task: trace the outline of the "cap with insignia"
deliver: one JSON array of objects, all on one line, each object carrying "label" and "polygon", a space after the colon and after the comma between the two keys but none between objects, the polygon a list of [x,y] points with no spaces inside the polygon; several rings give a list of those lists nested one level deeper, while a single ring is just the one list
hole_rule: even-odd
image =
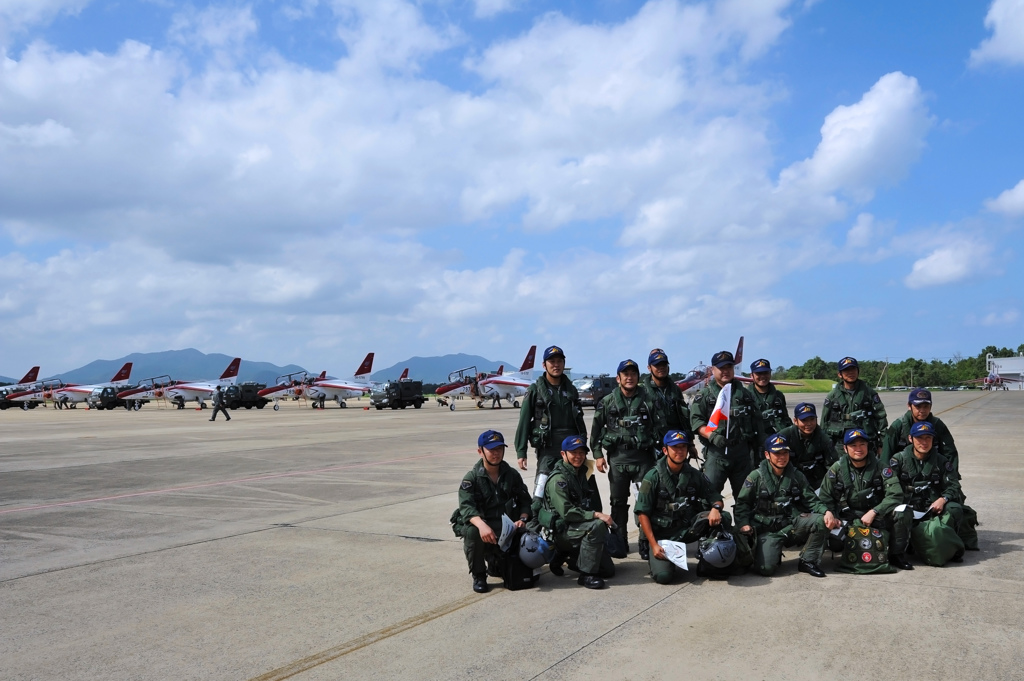
[{"label": "cap with insignia", "polygon": [[810,403],[803,402],[796,405],[794,412],[795,418],[799,420],[805,420],[811,418],[816,418],[816,409],[814,405]]},{"label": "cap with insignia", "polygon": [[751,363],[750,367],[751,373],[755,373],[770,372],[772,371],[770,363],[767,359],[759,359]]},{"label": "cap with insignia", "polygon": [[650,351],[648,362],[648,366],[656,366],[663,363],[670,363],[666,354],[661,348],[656,348]]},{"label": "cap with insignia", "polygon": [[930,391],[924,388],[916,388],[910,392],[908,398],[908,404],[918,405],[925,404],[932,404],[932,397]]},{"label": "cap with insignia", "polygon": [[562,451],[574,451],[580,449],[588,450],[587,446],[583,438],[577,435],[564,438],[561,447]]},{"label": "cap with insignia", "polygon": [[564,359],[565,357],[563,350],[557,346],[550,346],[544,351],[543,356],[543,361],[547,361],[549,359],[553,357],[560,357]]},{"label": "cap with insignia", "polygon": [[631,359],[627,359],[620,362],[617,369],[617,373],[622,373],[628,369],[635,369],[639,373],[639,368],[636,362]]},{"label": "cap with insignia", "polygon": [[935,429],[931,422],[925,421],[920,421],[913,425],[910,430],[910,437],[926,436],[930,436],[934,437],[935,433]]},{"label": "cap with insignia", "polygon": [[859,368],[859,365],[856,359],[852,357],[845,357],[838,362],[838,371],[842,372],[847,369],[854,368]]},{"label": "cap with insignia", "polygon": [[788,440],[785,436],[779,434],[775,434],[768,437],[765,442],[765,451],[776,453],[786,452],[790,451]]},{"label": "cap with insignia", "polygon": [[492,430],[487,430],[478,437],[478,447],[483,447],[487,449],[492,449],[503,446],[506,446],[503,436],[500,432]]},{"label": "cap with insignia", "polygon": [[711,361],[712,366],[720,369],[728,366],[732,366],[736,363],[733,355],[730,351],[724,350],[714,354]]},{"label": "cap with insignia", "polygon": [[684,432],[676,430],[669,430],[663,438],[663,444],[666,446],[672,446],[687,445],[691,444],[691,438]]},{"label": "cap with insignia", "polygon": [[863,440],[868,441],[869,439],[865,432],[860,429],[854,428],[846,431],[844,435],[844,444],[849,444],[857,440]]}]

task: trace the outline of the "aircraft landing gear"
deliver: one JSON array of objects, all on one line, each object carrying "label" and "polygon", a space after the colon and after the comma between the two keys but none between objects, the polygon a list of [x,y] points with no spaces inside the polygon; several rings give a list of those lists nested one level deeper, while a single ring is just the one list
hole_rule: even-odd
[{"label": "aircraft landing gear", "polygon": [[514,401],[512,406],[517,409],[520,408],[520,404],[518,400]]},{"label": "aircraft landing gear", "polygon": [[273,408],[275,411],[279,411],[280,409],[279,403],[275,402]]},{"label": "aircraft landing gear", "polygon": [[453,401],[449,406],[450,411],[455,411],[455,405]]}]

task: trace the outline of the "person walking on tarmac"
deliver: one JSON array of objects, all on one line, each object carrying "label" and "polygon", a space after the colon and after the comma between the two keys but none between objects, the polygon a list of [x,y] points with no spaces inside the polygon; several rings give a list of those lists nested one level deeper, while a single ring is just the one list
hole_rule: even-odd
[{"label": "person walking on tarmac", "polygon": [[[656,431],[650,397],[647,391],[639,386],[639,367],[635,361],[628,359],[619,363],[616,378],[618,387],[600,401],[593,420],[590,444],[598,471],[608,473],[610,492],[610,508],[616,531],[622,539],[628,553],[628,530],[630,483],[639,484],[655,463],[654,452]],[[646,560],[649,548],[645,537],[641,536],[639,546],[641,557]]]},{"label": "person walking on tarmac", "polygon": [[838,382],[825,399],[822,414],[826,434],[831,438],[839,459],[845,454],[843,441],[846,430],[859,429],[866,433],[870,441],[873,455],[878,456],[881,448],[881,440],[888,427],[888,421],[886,411],[877,393],[859,377],[859,364],[854,357],[845,357],[838,362]]},{"label": "person walking on tarmac", "polygon": [[543,353],[544,373],[528,388],[521,407],[519,420],[514,440],[518,466],[523,471],[527,470],[527,455],[528,445],[532,445],[536,453],[537,465],[535,480],[547,475],[557,461],[561,460],[561,444],[565,438],[576,435],[586,439],[587,431],[577,389],[564,373],[565,367],[565,354],[559,346],[550,346]]},{"label": "person walking on tarmac", "polygon": [[[691,404],[691,426],[700,439],[704,447],[705,459],[703,470],[709,479],[716,494],[721,493],[728,479],[733,497],[737,500],[745,478],[756,466],[757,456],[760,452],[760,444],[764,439],[763,421],[753,396],[743,384],[734,378],[734,357],[731,352],[722,350],[712,356],[713,379],[705,386]],[[720,392],[726,385],[731,385],[731,396],[729,413],[717,428],[708,428]]]},{"label": "person walking on tarmac", "polygon": [[[697,459],[696,447],[692,444],[693,438],[690,421],[690,411],[685,402],[682,391],[670,377],[670,364],[666,353],[661,348],[655,348],[649,353],[648,364],[649,375],[643,377],[641,385],[650,395],[654,412],[657,440],[661,441],[669,431],[679,431],[687,434],[689,443],[688,448],[689,458]],[[661,452],[656,451],[654,456],[659,457]]]},{"label": "person walking on tarmac", "polygon": [[214,408],[210,421],[215,421],[218,411],[223,412],[226,421],[232,420],[224,403],[224,397],[221,386],[217,386],[216,390],[212,398]]},{"label": "person walking on tarmac", "polygon": [[750,366],[753,388],[752,393],[762,414],[766,435],[775,434],[794,424],[789,416],[785,396],[771,383],[772,369],[770,363],[767,359],[757,359]]}]

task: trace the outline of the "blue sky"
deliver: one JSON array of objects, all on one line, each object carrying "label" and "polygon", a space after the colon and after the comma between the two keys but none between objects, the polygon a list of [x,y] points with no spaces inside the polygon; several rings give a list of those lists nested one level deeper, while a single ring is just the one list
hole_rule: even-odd
[{"label": "blue sky", "polygon": [[20,376],[33,363],[54,374],[99,358],[185,347],[347,374],[372,349],[382,367],[410,356],[465,352],[497,358],[521,356],[529,345],[559,343],[579,370],[599,371],[662,346],[680,371],[747,336],[747,355],[787,365],[812,357],[945,357],[1024,342],[1021,260],[1024,220],[1024,0],[952,5],[789,1],[294,0],[215,3],[1,0],[0,25],[0,374]]}]

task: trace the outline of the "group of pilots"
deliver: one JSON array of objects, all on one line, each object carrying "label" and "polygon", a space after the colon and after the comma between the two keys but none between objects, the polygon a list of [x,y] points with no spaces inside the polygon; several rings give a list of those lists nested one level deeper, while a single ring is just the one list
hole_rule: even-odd
[{"label": "group of pilots", "polygon": [[[488,592],[487,575],[500,576],[502,516],[513,521],[516,531],[540,533],[551,546],[549,570],[560,577],[566,566],[579,573],[579,585],[599,590],[615,572],[609,551],[628,553],[629,500],[634,497],[634,521],[639,530],[638,551],[657,583],[670,583],[679,574],[665,547],[675,542],[698,542],[698,570],[715,577],[751,570],[768,577],[778,571],[785,547],[802,546],[797,571],[825,578],[820,561],[826,546],[840,553],[839,570],[856,573],[915,569],[907,554],[927,555],[926,563],[962,562],[963,550],[977,550],[976,514],[964,504],[957,447],[946,425],[931,412],[932,398],[927,388],[909,392],[908,411],[891,425],[878,394],[860,378],[857,360],[847,356],[838,363],[838,382],[825,399],[820,418],[813,403],[796,404],[791,419],[784,395],[771,382],[771,362],[762,358],[752,362],[750,386],[736,378],[734,354],[725,350],[712,355],[709,380],[689,405],[670,375],[668,355],[659,348],[649,352],[646,376],[634,360],[622,360],[616,371],[617,387],[597,404],[589,439],[577,390],[565,373],[565,354],[555,345],[543,351],[543,373],[527,390],[513,444],[519,469],[526,472],[529,447],[536,453],[533,493],[505,460],[507,445],[501,432],[487,431],[477,439],[480,459],[461,481],[453,528],[463,541],[475,592]],[[605,513],[596,482],[596,474],[608,474],[610,513]],[[732,515],[724,509],[723,489],[728,481],[734,502]],[[695,468],[698,439],[704,450],[701,468]],[[927,519],[936,519],[927,531],[914,529]]]}]

